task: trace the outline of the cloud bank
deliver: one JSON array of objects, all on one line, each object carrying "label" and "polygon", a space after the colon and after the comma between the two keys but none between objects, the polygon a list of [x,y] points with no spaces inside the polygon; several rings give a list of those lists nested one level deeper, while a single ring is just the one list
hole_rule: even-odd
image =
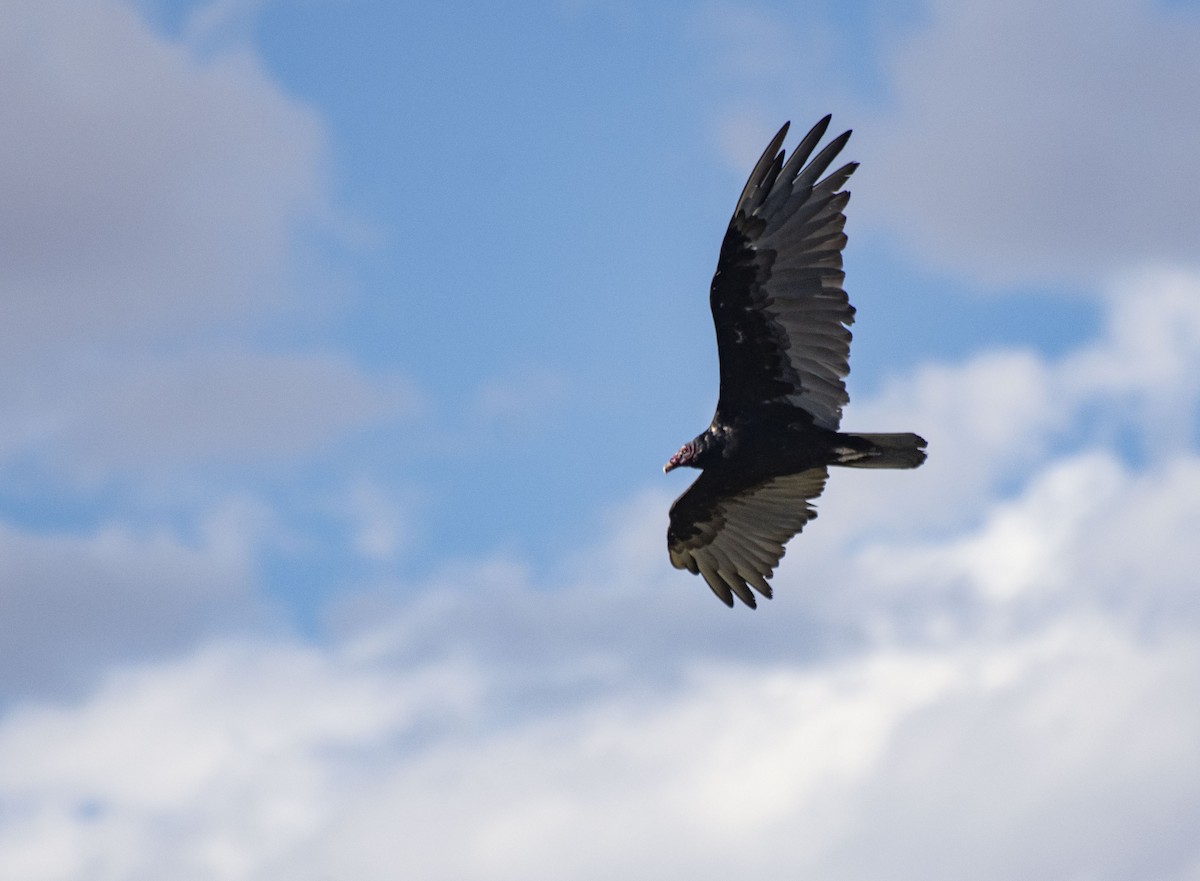
[{"label": "cloud bank", "polygon": [[[614,515],[610,534],[552,578],[496,559],[450,565],[401,604],[367,596],[346,603],[328,640],[314,645],[281,638],[216,639],[167,663],[120,665],[78,699],[21,703],[0,724],[0,788],[14,808],[0,832],[0,869],[21,878],[602,878],[648,872],[659,878],[717,879],[735,872],[854,879],[1061,877],[1195,879],[1200,717],[1200,605],[1194,593],[1200,508],[1200,459],[1193,441],[1138,467],[1110,444],[1109,430],[1136,435],[1155,430],[1156,392],[1200,367],[1200,336],[1120,321],[1130,297],[1172,328],[1200,327],[1200,277],[1169,272],[1115,286],[1107,335],[1054,361],[1028,353],[983,353],[961,364],[926,367],[863,407],[873,418],[896,411],[929,432],[936,453],[918,499],[907,474],[868,484],[835,474],[817,520],[793,546],[777,579],[778,598],[755,614],[731,615],[685,575],[669,570],[659,547],[665,499],[655,492]],[[1067,425],[1032,396],[998,394],[1014,376],[1052,396]],[[959,401],[990,401],[1000,408],[946,409],[948,394]],[[1093,370],[1124,351],[1127,370]],[[979,480],[953,483],[970,457]],[[1195,415],[1195,391],[1172,400]],[[943,503],[957,509],[951,525],[934,514]],[[1138,341],[1155,344],[1159,358],[1141,357]]]}]

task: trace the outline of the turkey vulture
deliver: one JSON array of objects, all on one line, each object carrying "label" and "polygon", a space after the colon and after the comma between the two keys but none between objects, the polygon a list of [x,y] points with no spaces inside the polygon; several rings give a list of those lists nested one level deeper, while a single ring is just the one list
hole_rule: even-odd
[{"label": "turkey vulture", "polygon": [[720,365],[719,399],[711,425],[668,460],[663,472],[685,465],[703,472],[671,507],[667,546],[673,566],[701,575],[719,599],[731,607],[735,595],[750,608],[757,606],[752,588],[770,599],[769,578],[784,553],[784,544],[817,515],[811,503],[822,492],[830,465],[870,468],[915,468],[925,460],[925,440],[914,433],[868,434],[839,432],[842,407],[849,401],[845,386],[854,311],[843,288],[844,209],[851,193],[841,189],[858,165],[852,161],[820,179],[850,137],[849,130],[834,139],[808,161],[831,121],[827,115],[803,138],[787,160],[781,147],[789,127],[785,124],[763,153],[743,189],[722,244],[710,294]]}]

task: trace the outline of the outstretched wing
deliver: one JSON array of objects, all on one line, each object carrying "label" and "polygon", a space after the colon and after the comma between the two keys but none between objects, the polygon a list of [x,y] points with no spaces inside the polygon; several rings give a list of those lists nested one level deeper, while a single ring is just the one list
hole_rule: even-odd
[{"label": "outstretched wing", "polygon": [[854,310],[843,289],[842,250],[846,242],[844,209],[851,195],[841,188],[858,165],[850,162],[818,181],[848,140],[849,130],[831,141],[809,162],[809,157],[825,132],[831,118],[827,115],[806,135],[787,160],[781,146],[788,129],[786,123],[761,156],[742,193],[724,239],[710,294],[720,361],[720,393],[716,420],[727,422],[764,405],[783,404],[804,408],[818,426],[836,430],[848,397],[845,387]]},{"label": "outstretched wing", "polygon": [[734,594],[751,608],[757,606],[751,586],[769,599],[773,595],[768,580],[784,553],[784,544],[817,515],[810,502],[822,493],[828,473],[823,467],[761,481],[746,487],[738,487],[718,471],[704,471],[671,508],[668,535],[669,556],[674,567],[701,574],[712,590],[727,605],[732,606]]}]

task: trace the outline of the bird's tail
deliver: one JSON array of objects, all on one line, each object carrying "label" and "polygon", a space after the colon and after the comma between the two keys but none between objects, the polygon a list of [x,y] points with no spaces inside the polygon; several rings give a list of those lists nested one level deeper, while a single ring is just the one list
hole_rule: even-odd
[{"label": "bird's tail", "polygon": [[926,459],[926,440],[914,433],[881,433],[877,434],[850,434],[845,436],[855,444],[853,451],[848,450],[846,455],[837,464],[851,467],[905,469],[919,467]]}]

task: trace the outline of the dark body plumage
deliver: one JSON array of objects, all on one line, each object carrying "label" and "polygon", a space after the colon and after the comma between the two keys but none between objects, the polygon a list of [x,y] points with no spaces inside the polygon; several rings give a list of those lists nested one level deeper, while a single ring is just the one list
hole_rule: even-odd
[{"label": "dark body plumage", "polygon": [[673,565],[702,575],[719,598],[730,606],[735,596],[754,608],[754,589],[769,598],[772,592],[767,581],[784,552],[784,544],[817,514],[810,503],[823,491],[829,465],[882,468],[913,468],[925,461],[925,440],[914,434],[851,434],[839,432],[842,408],[848,401],[845,385],[854,312],[843,288],[844,208],[851,194],[841,189],[858,165],[850,162],[819,180],[849,138],[849,131],[833,139],[809,162],[831,119],[827,115],[805,136],[787,161],[781,147],[788,128],[785,124],[759,160],[740,197],[723,242],[710,293],[720,364],[720,394],[711,426],[673,456],[664,470],[686,465],[704,471],[671,508],[667,545]]}]

